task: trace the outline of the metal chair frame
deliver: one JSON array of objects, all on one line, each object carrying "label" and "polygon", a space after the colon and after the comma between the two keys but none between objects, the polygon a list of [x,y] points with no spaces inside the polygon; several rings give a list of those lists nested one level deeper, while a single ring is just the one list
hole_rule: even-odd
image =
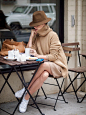
[{"label": "metal chair frame", "polygon": [[[66,101],[64,97],[65,92],[66,93],[70,93],[72,92],[67,92],[67,90],[71,85],[73,89],[73,93],[74,92],[78,103],[81,103],[84,99],[86,96],[86,94],[81,98],[78,97],[77,93],[81,86],[85,83],[86,79],[84,72],[86,72],[86,66],[84,70],[83,66],[81,66],[80,56],[79,52],[80,48],[78,46],[79,46],[79,42],[74,42],[76,43],[63,43],[62,46],[66,56],[67,56],[67,62],[68,64],[71,56],[72,58],[72,53],[71,55],[72,51],[77,51],[78,53],[78,57],[80,67],[78,68],[83,70],[76,72],[78,71],[73,70],[75,71],[70,70],[72,69],[68,69],[68,71],[74,72],[78,74],[73,78],[75,79],[72,80],[70,75],[68,74],[70,82],[70,84],[65,88],[63,92],[62,92],[61,88],[62,89],[63,84],[65,80],[64,77],[60,87],[58,80],[60,78],[54,78],[56,80],[57,84],[58,85],[47,83],[43,83],[46,84],[57,86],[59,87],[59,92],[56,98],[57,99],[49,97],[48,97],[45,92],[43,88],[42,86],[41,88],[45,97],[45,99],[50,98],[50,99],[54,99],[55,101],[55,104],[53,105],[55,106],[46,104],[38,103],[39,104],[50,106],[55,108],[54,109],[56,112],[56,108],[57,100],[60,100],[59,97],[60,96],[62,96],[63,100],[60,101],[64,101],[65,103],[69,103],[67,102]],[[85,76],[80,78],[84,78],[84,80],[76,90],[73,84],[76,79],[81,79],[77,77],[81,74],[84,74],[82,75]],[[40,89],[39,89],[35,98],[35,101],[37,99],[38,95]],[[75,48],[70,46],[76,46]],[[51,76],[53,79],[53,75],[52,77],[50,74],[50,78]],[[66,53],[67,52],[69,53]]]},{"label": "metal chair frame", "polygon": [[[44,83],[44,84],[55,85],[53,86],[58,86],[59,90],[59,93],[58,93],[56,98],[52,98],[47,96],[42,86],[41,88],[45,97],[45,99],[50,98],[50,99],[54,99],[55,100],[55,104],[54,105],[50,105],[46,104],[38,103],[39,104],[45,105],[53,107],[54,111],[56,111],[56,108],[57,100],[64,101],[65,103],[69,103],[67,102],[66,101],[64,97],[64,95],[62,91],[62,88],[65,78],[64,79],[63,76],[59,78],[55,78],[51,75],[48,76],[52,78],[54,79],[55,79],[55,80],[57,84],[58,85],[48,83]],[[63,49],[65,52],[66,57],[68,57],[67,62],[68,64],[69,57],[71,57],[72,56],[70,50],[71,52],[71,49],[67,47],[63,48]],[[61,85],[61,87],[58,80],[61,78],[63,78],[62,82]],[[40,88],[37,92],[37,94],[35,98],[35,101],[37,99]],[[59,97],[60,96],[64,99],[59,99]],[[70,53],[69,54],[69,52],[70,52]]]},{"label": "metal chair frame", "polygon": [[[86,73],[86,67],[82,66],[81,65],[80,54],[79,53],[80,47],[79,46],[79,42],[74,42],[76,43],[64,43],[61,45],[65,47],[66,45],[66,47],[69,46],[77,46],[74,48],[75,47],[70,48],[73,49],[71,51],[76,51],[78,54],[79,67],[71,68],[68,69],[68,71],[77,73],[77,74],[72,81],[70,74],[69,76],[70,82],[70,83],[64,91],[63,94],[67,91],[67,90],[72,84],[73,92],[74,92],[78,103],[81,103],[84,99],[86,96],[86,94],[81,98],[78,97],[77,93],[78,91],[85,82],[86,81],[86,77],[84,73],[85,71]],[[76,79],[80,79],[84,78],[84,80],[80,85],[80,87],[79,85],[77,89],[76,90],[73,84]],[[83,74],[83,77],[79,78],[78,78],[80,74]],[[71,53],[72,52],[70,52],[70,53]]]}]

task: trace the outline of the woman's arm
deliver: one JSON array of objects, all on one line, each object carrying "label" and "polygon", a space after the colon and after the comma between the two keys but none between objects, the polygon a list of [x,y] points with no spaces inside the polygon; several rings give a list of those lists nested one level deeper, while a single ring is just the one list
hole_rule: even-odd
[{"label": "woman's arm", "polygon": [[48,58],[48,60],[53,62],[58,59],[58,56],[62,49],[61,43],[59,39],[57,34],[54,32],[55,33],[51,33],[50,46],[50,53],[46,55]]},{"label": "woman's arm", "polygon": [[35,34],[35,29],[33,29],[32,28],[31,33],[27,46],[28,47],[32,47],[32,40]]},{"label": "woman's arm", "polygon": [[45,60],[48,60],[48,57],[45,55],[41,55],[37,54],[36,50],[32,49],[30,51],[30,55],[34,55],[36,57],[41,58]]},{"label": "woman's arm", "polygon": [[48,59],[46,55],[39,55],[36,57],[41,58],[45,60],[49,60]]}]

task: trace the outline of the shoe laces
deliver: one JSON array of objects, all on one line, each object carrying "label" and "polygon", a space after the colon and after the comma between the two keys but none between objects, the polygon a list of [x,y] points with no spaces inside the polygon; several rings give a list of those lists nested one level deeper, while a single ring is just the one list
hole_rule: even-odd
[{"label": "shoe laces", "polygon": [[28,103],[28,100],[23,99],[22,103],[21,101],[21,106],[22,108],[26,108]]}]

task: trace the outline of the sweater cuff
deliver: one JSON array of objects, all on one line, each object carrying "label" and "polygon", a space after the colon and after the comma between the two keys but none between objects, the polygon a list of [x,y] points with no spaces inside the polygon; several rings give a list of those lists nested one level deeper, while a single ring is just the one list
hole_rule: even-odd
[{"label": "sweater cuff", "polygon": [[50,54],[49,54],[47,55],[46,56],[48,61],[55,61],[56,60],[54,56]]}]

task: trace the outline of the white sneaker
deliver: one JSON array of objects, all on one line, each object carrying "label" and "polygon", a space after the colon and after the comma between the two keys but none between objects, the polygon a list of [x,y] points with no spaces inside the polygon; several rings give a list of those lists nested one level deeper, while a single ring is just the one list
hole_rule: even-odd
[{"label": "white sneaker", "polygon": [[22,113],[26,112],[27,108],[27,107],[29,100],[25,100],[24,96],[21,103],[19,106],[19,111]]},{"label": "white sneaker", "polygon": [[21,98],[25,90],[25,88],[24,88],[20,90],[15,93],[15,97],[20,98]]}]

